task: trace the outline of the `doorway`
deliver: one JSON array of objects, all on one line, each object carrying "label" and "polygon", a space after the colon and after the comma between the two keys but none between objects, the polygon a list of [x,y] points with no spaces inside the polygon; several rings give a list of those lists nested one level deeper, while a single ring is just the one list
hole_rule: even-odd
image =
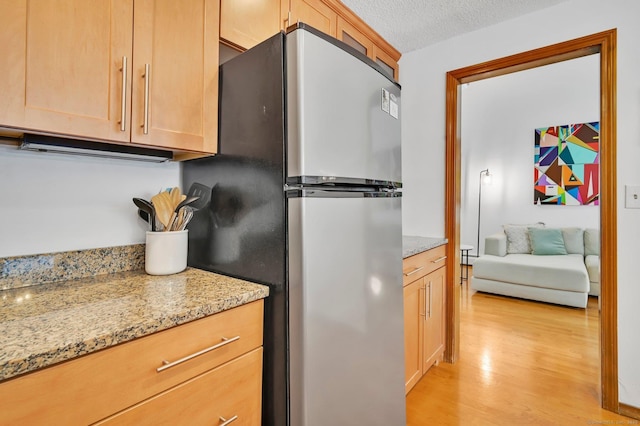
[{"label": "doorway", "polygon": [[601,383],[601,407],[618,413],[617,326],[617,250],[616,149],[616,29],[607,31],[448,72],[446,87],[446,139],[445,236],[448,240],[447,255],[453,262],[447,262],[447,273],[450,278],[447,283],[446,330],[445,361],[454,362],[458,359],[460,350],[460,329],[459,325],[460,303],[460,271],[458,267],[460,261],[461,141],[460,137],[461,97],[461,84],[472,82],[594,54],[600,53],[600,163],[601,185],[600,193],[601,271],[601,319],[600,323]]}]

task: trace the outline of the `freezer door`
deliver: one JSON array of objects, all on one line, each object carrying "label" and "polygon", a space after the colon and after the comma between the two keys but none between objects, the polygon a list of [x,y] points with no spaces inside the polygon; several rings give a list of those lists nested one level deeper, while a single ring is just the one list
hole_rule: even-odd
[{"label": "freezer door", "polygon": [[401,225],[400,197],[363,197],[353,193],[344,198],[333,198],[312,190],[311,197],[289,198],[289,316],[290,342],[290,424],[298,426],[351,425],[405,425],[404,356]]},{"label": "freezer door", "polygon": [[365,61],[338,47],[339,41],[330,42],[321,36],[301,28],[287,34],[286,45],[287,64],[286,69],[288,135],[288,178],[304,176],[330,176],[352,178],[363,178],[382,181],[401,182],[400,129],[400,87]]}]

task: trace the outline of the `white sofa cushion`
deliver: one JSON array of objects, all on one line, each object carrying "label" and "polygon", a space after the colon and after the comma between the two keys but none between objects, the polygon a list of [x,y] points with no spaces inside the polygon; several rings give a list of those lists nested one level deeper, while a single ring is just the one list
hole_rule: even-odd
[{"label": "white sofa cushion", "polygon": [[600,282],[600,261],[599,256],[595,255],[589,255],[585,257],[585,264],[588,272],[589,280],[592,282]]},{"label": "white sofa cushion", "polygon": [[538,287],[587,293],[589,289],[589,279],[583,257],[577,254],[559,255],[537,256],[526,254],[510,254],[504,257],[486,255],[479,258],[473,263],[473,275],[478,278]]},{"label": "white sofa cushion", "polygon": [[600,255],[600,233],[599,229],[587,228],[584,232],[584,246],[585,244],[584,254],[585,256],[592,255]]},{"label": "white sofa cushion", "polygon": [[596,296],[600,296],[600,257],[596,255],[590,255],[585,257],[585,263],[588,273],[590,282],[590,286],[589,295]]},{"label": "white sofa cushion", "polygon": [[562,232],[566,251],[570,254],[579,254],[584,255],[584,231],[582,228],[574,227],[568,227],[562,228]]},{"label": "white sofa cushion", "polygon": [[507,255],[507,240],[506,235],[502,230],[485,238],[485,246],[484,250],[485,254],[488,254],[496,256],[502,256],[502,257]]},{"label": "white sofa cushion", "polygon": [[581,308],[586,308],[588,298],[586,293],[553,289],[522,285],[482,279],[483,278],[471,277],[471,286],[474,290],[502,295],[563,305]]}]

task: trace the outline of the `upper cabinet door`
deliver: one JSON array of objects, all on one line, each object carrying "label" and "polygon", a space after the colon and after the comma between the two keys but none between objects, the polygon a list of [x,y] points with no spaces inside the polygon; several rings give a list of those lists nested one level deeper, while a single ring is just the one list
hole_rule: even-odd
[{"label": "upper cabinet door", "polygon": [[396,80],[398,79],[398,64],[385,52],[380,48],[361,31],[341,17],[338,17],[337,28],[337,38],[349,45],[378,63],[389,77]]},{"label": "upper cabinet door", "polygon": [[336,12],[332,10],[329,6],[320,0],[290,0],[290,10],[289,25],[302,22],[311,26],[336,38],[337,30],[336,31],[338,17]]},{"label": "upper cabinet door", "polygon": [[281,0],[221,0],[220,13],[220,38],[233,45],[244,49],[248,49],[279,32],[282,26],[281,17]]},{"label": "upper cabinet door", "polygon": [[389,55],[381,49],[374,45],[373,50],[373,59],[378,63],[388,75],[397,81],[399,78],[399,67],[396,61]]},{"label": "upper cabinet door", "polygon": [[26,29],[27,3],[22,1],[8,0],[0,0],[0,39],[2,43],[2,53],[0,57],[0,111],[0,126],[15,127],[20,127],[24,126],[25,76]]},{"label": "upper cabinet door", "polygon": [[[128,87],[131,74],[124,72],[122,64],[132,59],[132,27],[133,9],[132,2],[127,0],[94,1],[78,0],[0,0],[0,39],[3,45],[0,61],[0,91],[2,95],[0,102],[0,125],[79,137],[120,141],[129,141],[128,118],[131,114],[127,98],[123,103],[123,83]],[[122,129],[120,123],[122,116],[125,124]]]},{"label": "upper cabinet door", "polygon": [[373,53],[374,45],[372,41],[347,21],[341,17],[338,17],[337,26],[337,38],[349,45],[370,58],[373,59]]},{"label": "upper cabinet door", "polygon": [[214,153],[217,147],[217,121],[219,26],[219,0],[136,0],[134,27],[134,59],[132,69],[132,121],[131,142],[183,150]]}]

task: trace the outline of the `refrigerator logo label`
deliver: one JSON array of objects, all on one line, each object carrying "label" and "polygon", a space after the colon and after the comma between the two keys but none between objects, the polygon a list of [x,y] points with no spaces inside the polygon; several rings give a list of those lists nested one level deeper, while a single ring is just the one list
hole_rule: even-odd
[{"label": "refrigerator logo label", "polygon": [[397,100],[394,94],[390,94],[390,115],[396,119],[398,119],[398,112],[399,114]]},{"label": "refrigerator logo label", "polygon": [[385,113],[390,114],[393,118],[398,119],[398,105],[396,96],[385,89],[382,89],[381,104],[381,108]]}]

